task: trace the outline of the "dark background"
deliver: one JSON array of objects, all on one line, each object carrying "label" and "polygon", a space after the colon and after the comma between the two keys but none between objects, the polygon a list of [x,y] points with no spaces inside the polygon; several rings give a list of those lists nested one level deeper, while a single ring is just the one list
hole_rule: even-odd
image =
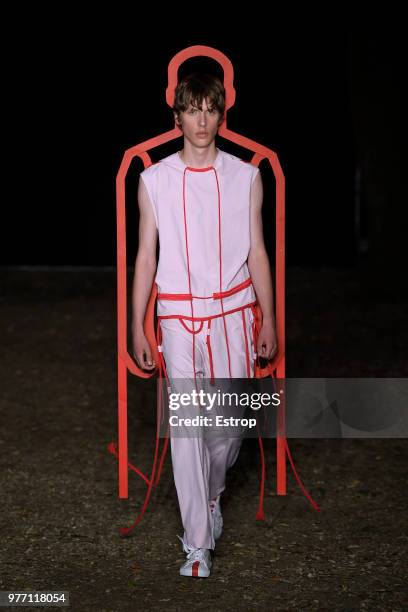
[{"label": "dark background", "polygon": [[[317,514],[299,489],[288,464],[288,495],[276,496],[276,440],[265,440],[266,478],[265,521],[255,521],[260,463],[257,440],[247,440],[229,475],[223,503],[224,528],[210,581],[183,581],[177,572],[185,558],[175,534],[183,534],[169,454],[161,480],[133,537],[121,539],[118,529],[132,525],[143,503],[147,485],[132,471],[128,499],[118,500],[117,463],[106,447],[117,438],[118,387],[115,178],[125,149],[173,127],[173,116],[165,101],[167,66],[174,54],[193,44],[214,46],[230,58],[235,69],[236,105],[228,113],[228,127],[276,151],[286,176],[287,237],[285,369],[286,377],[408,377],[406,264],[407,192],[403,84],[406,79],[405,21],[386,4],[359,17],[356,9],[330,12],[291,5],[285,18],[272,6],[231,4],[227,20],[221,18],[223,4],[169,5],[166,15],[157,3],[145,14],[137,4],[128,14],[119,4],[87,14],[71,5],[37,6],[16,5],[14,17],[3,15],[2,129],[3,177],[0,253],[0,334],[4,358],[0,362],[0,489],[2,494],[0,590],[69,590],[74,611],[182,610],[191,602],[197,610],[406,610],[406,439],[293,439],[287,440],[300,478],[322,511]],[[129,460],[150,475],[155,434],[156,378],[147,380],[128,375]],[[128,292],[137,245],[136,163],[128,184]],[[265,198],[265,237],[273,258],[273,227],[269,197]],[[262,166],[266,187],[271,187],[270,175]]]},{"label": "dark background", "polygon": [[[8,64],[7,97],[12,115],[5,115],[5,128],[12,128],[7,183],[13,187],[5,209],[0,261],[4,265],[32,265],[115,266],[116,258],[115,176],[125,149],[173,127],[172,113],[165,100],[168,63],[177,52],[190,45],[203,44],[217,48],[231,59],[235,71],[236,105],[228,112],[228,127],[276,151],[286,176],[287,220],[287,265],[346,266],[361,264],[397,275],[405,255],[405,229],[407,221],[407,188],[403,164],[405,152],[402,90],[405,70],[405,46],[398,30],[398,18],[341,15],[325,20],[324,15],[297,14],[297,20],[281,19],[263,20],[262,13],[238,24],[208,19],[213,28],[191,26],[204,20],[197,17],[185,26],[172,17],[166,25],[156,22],[153,12],[139,17],[107,12],[89,17],[68,14],[52,19],[49,27],[39,18],[31,28],[28,21],[16,28],[9,56],[21,45],[25,52]],[[133,265],[137,244],[137,208],[134,179],[128,182],[128,263]],[[182,147],[182,139],[171,144],[173,151]],[[228,144],[219,139],[217,145],[229,150]],[[271,241],[268,218],[266,240]],[[134,164],[135,177],[142,168]],[[263,167],[266,185],[269,174]],[[264,215],[273,210],[265,206]]]}]

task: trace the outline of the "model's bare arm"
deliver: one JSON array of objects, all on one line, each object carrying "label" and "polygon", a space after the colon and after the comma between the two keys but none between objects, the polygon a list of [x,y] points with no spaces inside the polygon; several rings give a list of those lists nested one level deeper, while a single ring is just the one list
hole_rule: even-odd
[{"label": "model's bare arm", "polygon": [[155,365],[149,344],[144,334],[143,325],[147,304],[149,299],[156,270],[157,264],[156,258],[157,232],[154,215],[147,190],[142,179],[139,177],[138,196],[138,202],[140,215],[139,224],[139,242],[135,265],[132,293],[132,326],[133,354],[140,368],[153,369]]},{"label": "model's bare arm", "polygon": [[258,342],[257,351],[260,356],[270,360],[277,348],[274,311],[273,302],[273,295],[272,278],[269,261],[264,242],[262,218],[263,188],[261,175],[259,172],[251,186],[250,213],[250,250],[248,258],[248,266],[250,274],[257,297],[258,302],[263,314],[263,320],[261,329],[258,338]]}]

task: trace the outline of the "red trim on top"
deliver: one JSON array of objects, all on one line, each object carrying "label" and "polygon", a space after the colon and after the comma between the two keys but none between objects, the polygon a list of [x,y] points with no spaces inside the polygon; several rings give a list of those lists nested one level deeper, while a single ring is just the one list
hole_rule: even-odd
[{"label": "red trim on top", "polygon": [[[183,209],[184,219],[185,239],[187,266],[188,278],[189,292],[190,296],[192,294],[191,285],[190,262],[189,258],[188,243],[187,223],[186,214],[186,196],[185,198],[186,191],[186,172],[189,167],[186,167],[183,174]],[[196,379],[195,356],[195,342],[194,323],[193,300],[190,300],[192,323],[193,321],[193,362],[194,380],[196,385]]]},{"label": "red trim on top", "polygon": [[222,255],[221,232],[221,220],[220,197],[220,191],[217,173],[215,170],[215,175],[217,187],[218,199],[218,226],[219,248],[219,276],[220,288],[219,292],[221,301],[221,308],[223,315],[223,320],[227,351],[228,361],[229,375],[232,379],[231,366],[230,353],[228,340],[228,336],[223,303],[222,290]]},{"label": "red trim on top", "polygon": [[190,170],[196,172],[203,172],[208,171],[212,169],[216,169],[212,166],[210,166],[203,168],[197,168],[188,166],[184,169],[186,170]]}]

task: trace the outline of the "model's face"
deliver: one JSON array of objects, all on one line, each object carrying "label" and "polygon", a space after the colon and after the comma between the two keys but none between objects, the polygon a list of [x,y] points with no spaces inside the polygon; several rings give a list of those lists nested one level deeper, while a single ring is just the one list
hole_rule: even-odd
[{"label": "model's face", "polygon": [[208,146],[214,139],[217,133],[221,117],[219,111],[207,104],[207,100],[203,100],[201,112],[197,107],[190,106],[185,112],[181,112],[179,117],[178,124],[181,128],[185,138],[189,140],[194,146],[201,147]]}]

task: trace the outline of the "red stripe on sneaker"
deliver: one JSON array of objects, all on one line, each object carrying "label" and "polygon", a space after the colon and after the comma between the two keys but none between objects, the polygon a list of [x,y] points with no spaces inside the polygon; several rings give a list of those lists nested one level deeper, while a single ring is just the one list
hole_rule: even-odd
[{"label": "red stripe on sneaker", "polygon": [[197,577],[198,577],[198,571],[200,562],[199,561],[195,561],[192,566],[192,576]]}]

